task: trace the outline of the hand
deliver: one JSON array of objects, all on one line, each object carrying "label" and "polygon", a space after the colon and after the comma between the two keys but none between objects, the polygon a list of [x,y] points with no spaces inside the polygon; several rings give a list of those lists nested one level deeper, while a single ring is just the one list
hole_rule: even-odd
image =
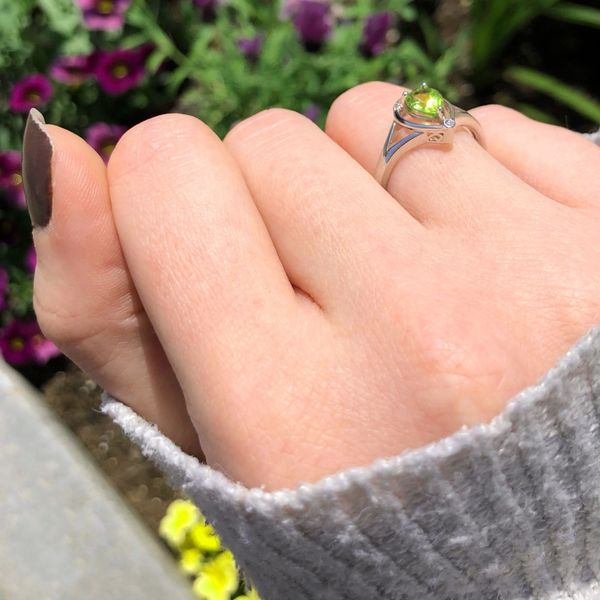
[{"label": "hand", "polygon": [[33,230],[39,260],[34,283],[34,307],[43,332],[106,390],[149,419],[190,453],[204,451],[208,463],[249,486],[286,487],[435,441],[466,425],[489,420],[521,389],[536,382],[580,336],[600,320],[600,150],[578,134],[532,121],[507,107],[487,106],[473,110],[485,130],[489,152],[482,149],[467,132],[457,133],[452,150],[422,147],[400,159],[386,192],[371,176],[391,120],[391,108],[403,88],[372,82],[347,91],[332,105],[325,134],[303,116],[281,109],[267,110],[237,125],[223,142],[198,119],[171,113],[133,127],[118,143],[107,170],[91,148],[67,131],[48,125],[53,144],[54,207],[49,226]]}]

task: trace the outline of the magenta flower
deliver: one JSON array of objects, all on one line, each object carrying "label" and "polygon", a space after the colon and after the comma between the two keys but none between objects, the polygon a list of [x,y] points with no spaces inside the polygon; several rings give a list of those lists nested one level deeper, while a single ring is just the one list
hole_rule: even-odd
[{"label": "magenta flower", "polygon": [[323,2],[316,0],[302,0],[295,11],[293,18],[293,24],[300,38],[307,50],[312,51],[318,50],[331,34],[332,26],[332,20],[330,12],[330,6]]},{"label": "magenta flower", "polygon": [[145,60],[152,47],[146,44],[130,49],[120,49],[112,51],[98,52],[94,72],[100,86],[105,92],[111,95],[121,94],[138,85],[145,75]]},{"label": "magenta flower", "polygon": [[83,21],[87,28],[94,30],[113,30],[120,29],[124,23],[124,15],[132,0],[76,0],[82,11]]},{"label": "magenta flower", "polygon": [[51,97],[53,92],[52,85],[47,77],[42,74],[36,73],[27,76],[14,84],[10,92],[9,105],[10,109],[15,112],[28,112],[31,108],[43,106]]},{"label": "magenta flower", "polygon": [[263,36],[259,34],[249,38],[239,38],[236,43],[241,52],[249,61],[254,62],[258,59],[263,45]]},{"label": "magenta flower", "polygon": [[363,54],[369,57],[375,56],[380,54],[384,51],[387,33],[392,26],[394,21],[393,13],[387,11],[375,13],[367,17],[363,30],[362,40],[360,45],[360,49]]},{"label": "magenta flower", "polygon": [[35,248],[33,244],[31,244],[26,253],[24,259],[24,264],[28,272],[33,273],[35,272],[36,262],[37,264],[37,258]]},{"label": "magenta flower", "polygon": [[19,152],[15,151],[5,151],[0,153],[0,191],[2,191],[13,206],[20,208],[26,208],[26,203],[22,182],[21,165],[21,157]]},{"label": "magenta flower", "polygon": [[43,336],[38,327],[38,331],[29,338],[30,354],[35,362],[39,364],[45,364],[52,358],[61,354],[60,350],[54,343]]},{"label": "magenta flower", "polygon": [[0,153],[0,187],[6,188],[21,182],[21,159],[19,151],[5,151]]},{"label": "magenta flower", "polygon": [[9,277],[7,271],[0,266],[0,311],[7,307],[7,300],[6,300],[8,289]]},{"label": "magenta flower", "polygon": [[29,363],[32,357],[29,339],[33,333],[32,322],[13,320],[6,325],[0,332],[0,351],[8,363],[15,365]]},{"label": "magenta flower", "polygon": [[39,364],[44,364],[51,358],[60,354],[60,350],[49,340],[44,337],[40,331],[38,323],[34,320],[23,321],[15,319],[7,324],[0,332],[0,350],[2,354],[7,362],[14,365],[25,364],[31,362],[35,362]]},{"label": "magenta flower", "polygon": [[100,155],[106,164],[117,142],[127,129],[123,126],[99,122],[92,125],[85,131],[85,139]]},{"label": "magenta flower", "polygon": [[[282,3],[279,15],[279,19],[285,20],[293,18],[300,8],[304,0],[284,0]],[[327,6],[331,5],[331,0],[316,0]]]},{"label": "magenta flower", "polygon": [[79,55],[71,55],[69,56],[62,56],[57,58],[50,67],[50,75],[56,80],[62,83],[75,86],[79,85],[92,74],[92,65],[91,56]]}]

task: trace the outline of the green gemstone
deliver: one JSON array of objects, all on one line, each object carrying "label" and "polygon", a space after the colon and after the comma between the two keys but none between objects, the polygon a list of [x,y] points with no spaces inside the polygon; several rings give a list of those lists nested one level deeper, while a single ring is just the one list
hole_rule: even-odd
[{"label": "green gemstone", "polygon": [[423,83],[404,97],[404,104],[410,113],[419,116],[430,118],[437,117],[444,104],[444,99],[442,95],[437,89],[430,88],[427,84]]}]

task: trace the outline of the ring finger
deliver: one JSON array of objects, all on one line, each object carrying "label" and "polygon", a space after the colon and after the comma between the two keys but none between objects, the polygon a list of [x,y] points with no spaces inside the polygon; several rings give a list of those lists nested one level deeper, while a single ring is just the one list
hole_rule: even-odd
[{"label": "ring finger", "polygon": [[[460,226],[496,223],[500,215],[510,206],[511,211],[531,210],[532,203],[552,205],[552,201],[528,185],[510,171],[479,145],[469,133],[463,130],[458,130],[451,148],[425,146],[404,155],[393,168],[387,189],[406,209],[425,225]],[[341,95],[333,104],[328,115],[326,132],[370,172],[374,173],[379,155],[392,120],[392,106],[406,89],[382,82],[373,82],[358,86]]]}]

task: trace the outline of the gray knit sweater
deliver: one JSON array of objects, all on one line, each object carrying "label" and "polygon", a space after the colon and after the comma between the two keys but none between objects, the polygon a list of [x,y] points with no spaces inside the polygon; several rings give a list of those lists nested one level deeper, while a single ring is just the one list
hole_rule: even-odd
[{"label": "gray knit sweater", "polygon": [[537,384],[519,393],[491,423],[467,428],[429,446],[327,476],[318,482],[276,492],[248,489],[186,454],[125,405],[103,392],[103,408],[126,432],[204,512],[264,600],[518,600],[600,599],[600,324],[585,334]]}]

